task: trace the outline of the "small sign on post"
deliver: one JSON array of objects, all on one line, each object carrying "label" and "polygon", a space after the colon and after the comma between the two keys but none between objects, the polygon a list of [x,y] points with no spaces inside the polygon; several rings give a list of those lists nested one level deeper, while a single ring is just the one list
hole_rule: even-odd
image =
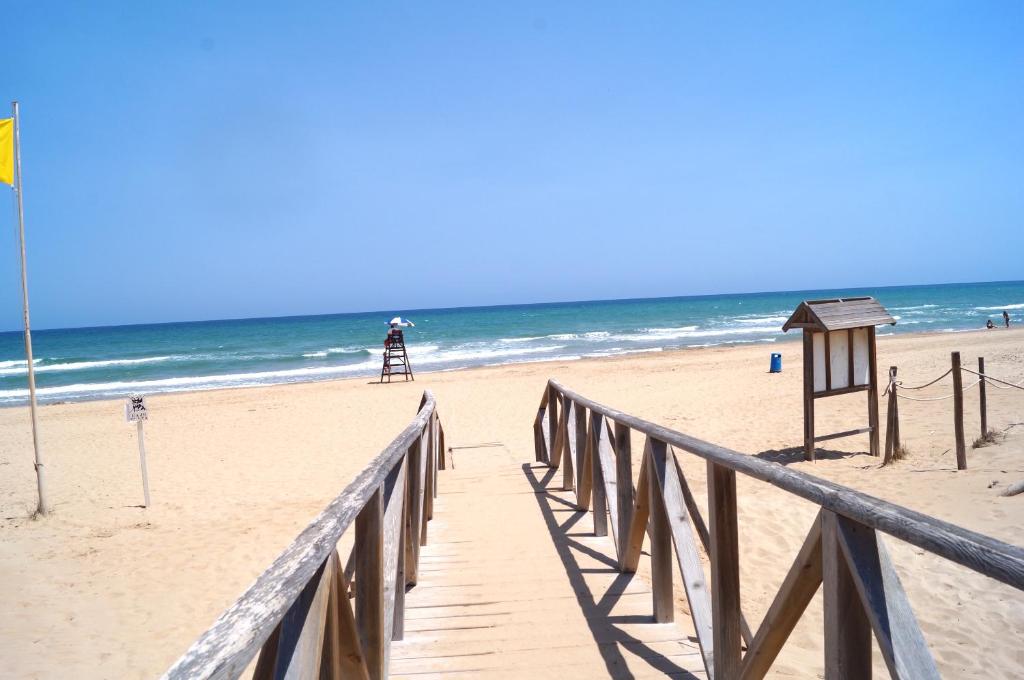
[{"label": "small sign on post", "polygon": [[135,422],[137,426],[141,470],[143,482],[145,506],[147,509],[150,505],[150,497],[144,438],[144,422],[148,420],[148,410],[144,395],[132,395],[126,400],[125,407],[126,421],[130,423]]}]

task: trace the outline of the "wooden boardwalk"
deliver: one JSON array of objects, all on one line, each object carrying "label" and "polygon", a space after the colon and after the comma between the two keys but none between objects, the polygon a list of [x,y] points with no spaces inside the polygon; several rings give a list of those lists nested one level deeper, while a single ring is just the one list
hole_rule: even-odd
[{"label": "wooden boardwalk", "polygon": [[[892,678],[938,679],[939,672],[881,536],[899,540],[1024,591],[1024,550],[812,476],[709,443],[607,407],[549,380],[534,421],[535,463],[525,463],[503,447],[469,449],[451,464],[433,394],[425,391],[416,417],[311,523],[163,676],[168,680],[239,678],[250,668],[255,680],[298,678],[381,680],[388,677],[424,680],[435,677],[563,678],[590,677],[764,678],[815,594],[823,590],[825,678],[840,680],[870,678],[876,646]],[[820,510],[763,619],[754,627],[743,616],[740,599],[737,475],[750,477],[817,504]],[[708,505],[705,518],[676,459],[677,452],[706,460]],[[347,560],[338,555],[339,539],[354,528],[352,549]],[[677,567],[688,613],[679,612],[673,586]],[[644,436],[643,450],[633,457],[631,433]]]},{"label": "wooden boardwalk", "polygon": [[470,677],[705,677],[699,649],[691,637],[689,617],[681,612],[676,623],[654,624],[648,560],[643,560],[638,574],[619,574],[611,538],[593,536],[592,514],[576,510],[572,492],[560,491],[562,473],[541,463],[524,464],[503,448],[482,448],[461,452],[454,468],[442,473],[428,544],[421,548],[418,584],[406,592],[405,639],[391,643],[390,677],[423,679],[461,674]]}]

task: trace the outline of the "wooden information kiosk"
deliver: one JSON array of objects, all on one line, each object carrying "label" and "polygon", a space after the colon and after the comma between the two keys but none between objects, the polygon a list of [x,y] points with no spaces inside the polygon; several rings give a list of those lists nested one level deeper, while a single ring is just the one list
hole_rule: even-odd
[{"label": "wooden information kiosk", "polygon": [[[783,326],[784,333],[792,328],[803,328],[804,404],[804,439],[805,459],[814,461],[814,442],[866,433],[870,433],[870,453],[877,457],[880,451],[875,326],[887,324],[895,325],[896,321],[878,301],[871,297],[855,297],[806,301],[802,302]],[[815,436],[814,413],[816,399],[850,393],[865,390],[868,394],[869,427],[830,434]]]}]

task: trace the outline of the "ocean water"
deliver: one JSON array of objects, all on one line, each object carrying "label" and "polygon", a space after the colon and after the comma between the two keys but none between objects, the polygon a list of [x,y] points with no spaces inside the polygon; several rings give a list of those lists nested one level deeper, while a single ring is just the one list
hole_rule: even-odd
[{"label": "ocean water", "polygon": [[[425,310],[387,310],[383,312],[33,331],[38,399],[43,402],[109,398],[130,394],[208,389],[379,375],[387,320],[397,314],[415,321],[416,327],[405,331],[412,366],[418,373],[474,366],[617,355],[698,346],[779,342],[786,339],[780,327],[799,302],[805,299],[873,294],[898,320],[898,325],[879,328],[879,334],[910,332],[949,332],[982,328],[989,317],[1001,325],[1001,313],[1005,308],[1018,323],[1024,323],[1024,281],[726,295]],[[27,369],[21,332],[0,332],[0,406],[27,402]]]}]

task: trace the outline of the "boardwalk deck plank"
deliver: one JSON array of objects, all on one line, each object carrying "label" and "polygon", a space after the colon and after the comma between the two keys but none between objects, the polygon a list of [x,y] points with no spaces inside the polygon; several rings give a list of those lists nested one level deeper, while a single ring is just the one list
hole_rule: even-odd
[{"label": "boardwalk deck plank", "polygon": [[657,624],[653,623],[648,560],[642,560],[637,574],[619,574],[612,537],[594,537],[592,515],[574,510],[575,497],[561,489],[563,477],[538,464],[527,466],[509,461],[509,456],[482,451],[460,458],[458,469],[445,472],[445,491],[435,502],[430,543],[422,548],[418,585],[407,593],[405,639],[392,644],[391,677],[420,680],[453,675],[472,677],[705,677],[700,651],[688,624]]}]

